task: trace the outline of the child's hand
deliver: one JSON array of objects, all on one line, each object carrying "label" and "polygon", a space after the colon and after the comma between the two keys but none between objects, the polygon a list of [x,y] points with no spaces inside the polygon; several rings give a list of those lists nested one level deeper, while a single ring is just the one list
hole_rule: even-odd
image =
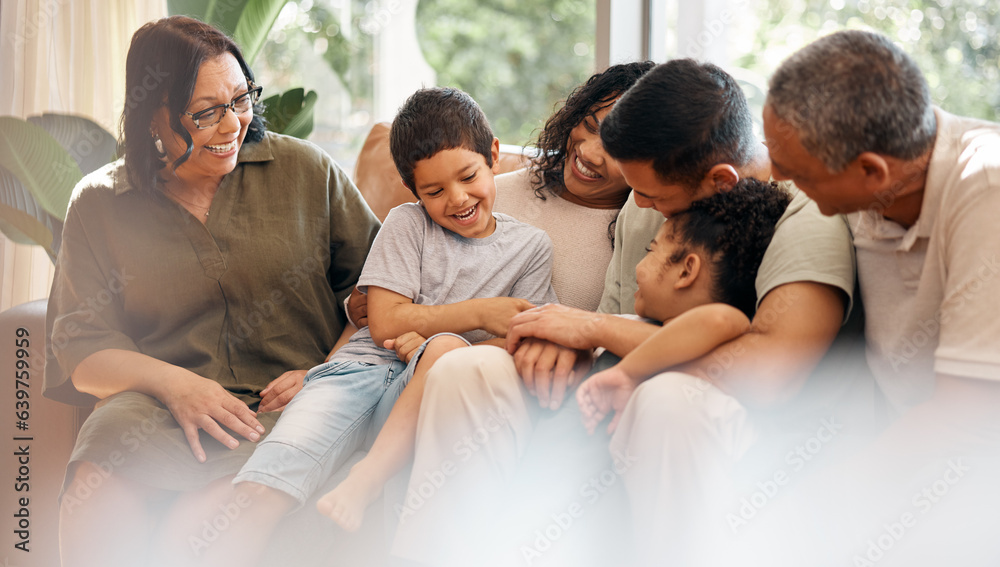
[{"label": "child's hand", "polygon": [[405,363],[408,364],[415,352],[426,340],[424,337],[417,333],[412,331],[406,333],[395,339],[389,339],[384,342],[384,348],[395,350],[398,358]]},{"label": "child's hand", "polygon": [[368,319],[367,306],[368,296],[360,292],[356,287],[352,290],[347,303],[347,307],[350,320],[354,322],[358,329],[363,328],[368,325]]},{"label": "child's hand", "polygon": [[615,431],[623,410],[636,386],[635,381],[616,365],[606,370],[594,374],[581,385],[577,391],[576,397],[582,414],[583,423],[589,434],[593,434],[597,426],[611,411],[616,412],[607,429],[609,434]]},{"label": "child's hand", "polygon": [[497,337],[505,337],[512,318],[519,313],[535,307],[532,303],[524,299],[509,297],[483,299],[480,314],[480,328]]}]

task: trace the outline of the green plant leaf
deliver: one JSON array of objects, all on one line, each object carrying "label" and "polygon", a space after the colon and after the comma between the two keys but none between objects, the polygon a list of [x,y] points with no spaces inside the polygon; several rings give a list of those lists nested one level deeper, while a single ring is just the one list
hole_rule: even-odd
[{"label": "green plant leaf", "polygon": [[35,244],[43,246],[53,260],[58,250],[61,238],[62,222],[47,213],[37,202],[31,194],[12,173],[0,167],[0,230],[12,241],[23,244]]},{"label": "green plant leaf", "polygon": [[278,110],[281,98],[281,94],[276,94],[264,99],[262,103],[264,107],[263,116],[267,123],[268,130],[275,132],[281,132],[287,124],[287,122]]},{"label": "green plant leaf", "polygon": [[315,91],[310,91],[306,95],[301,107],[281,133],[303,139],[307,138],[312,132],[314,125],[314,110],[318,96]]},{"label": "green plant leaf", "polygon": [[239,20],[248,0],[168,0],[168,13],[172,15],[187,15],[209,24],[221,30],[233,38]]},{"label": "green plant leaf", "polygon": [[82,177],[81,169],[67,151],[61,147],[57,141],[42,128],[21,119],[6,116],[0,118],[0,165],[6,168],[18,178],[49,214],[61,220],[65,217],[72,190]]},{"label": "green plant leaf", "polygon": [[113,160],[117,149],[117,142],[114,137],[98,124],[86,118],[79,116],[47,113],[40,116],[28,117],[28,122],[44,129],[71,155],[78,165],[84,176]]},{"label": "green plant leaf", "polygon": [[282,93],[280,101],[278,105],[277,111],[284,121],[286,126],[281,130],[282,134],[287,127],[302,108],[305,93],[304,89],[300,87],[296,87]]},{"label": "green plant leaf", "polygon": [[205,21],[215,26],[231,37],[235,37],[235,33],[241,16],[249,0],[212,0],[207,12]]},{"label": "green plant leaf", "polygon": [[210,0],[207,2],[204,0],[167,0],[168,13],[171,15],[184,15],[192,17],[206,22],[206,15],[209,9],[215,4],[215,0]]},{"label": "green plant leaf", "polygon": [[305,139],[312,131],[314,124],[314,108],[319,95],[314,91],[305,94],[304,88],[293,88],[280,95],[273,95],[264,101],[265,107],[264,116],[268,123],[268,129],[274,132]]},{"label": "green plant leaf", "polygon": [[288,0],[248,0],[241,13],[233,35],[234,40],[240,45],[247,63],[251,65],[265,42],[269,32],[280,12]]}]

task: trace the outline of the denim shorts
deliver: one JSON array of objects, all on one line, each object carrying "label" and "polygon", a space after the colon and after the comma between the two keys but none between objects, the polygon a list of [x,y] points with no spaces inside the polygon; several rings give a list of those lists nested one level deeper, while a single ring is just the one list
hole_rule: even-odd
[{"label": "denim shorts", "polygon": [[300,505],[357,450],[369,448],[403,389],[411,377],[428,339],[418,350],[407,365],[396,359],[387,364],[375,364],[353,361],[336,361],[324,363],[310,370],[304,380],[304,385],[284,410],[271,432],[261,441],[233,482],[254,482],[280,490],[297,499]]}]

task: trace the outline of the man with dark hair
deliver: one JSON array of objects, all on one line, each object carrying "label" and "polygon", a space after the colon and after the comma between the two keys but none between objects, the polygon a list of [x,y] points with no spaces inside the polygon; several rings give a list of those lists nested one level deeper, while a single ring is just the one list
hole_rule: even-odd
[{"label": "man with dark hair", "polygon": [[688,59],[677,59],[659,66],[640,85],[621,100],[616,113],[601,124],[601,137],[604,144],[619,161],[648,161],[657,175],[664,180],[691,187],[698,186],[714,164],[725,163],[766,176],[766,156],[753,133],[751,113],[741,88],[734,78],[717,66]]},{"label": "man with dark hair", "polygon": [[[843,506],[844,516],[834,516],[840,538],[831,538],[830,525],[820,540],[855,546],[836,549],[846,565],[854,551],[869,564],[887,551],[867,548],[867,539],[880,533],[884,521],[915,509],[916,513],[895,532],[908,532],[919,518],[922,530],[935,538],[905,538],[891,553],[900,565],[996,564],[996,514],[983,512],[1000,504],[995,481],[1000,432],[996,415],[1000,402],[1000,285],[997,251],[1000,238],[1000,125],[954,116],[932,105],[929,88],[915,62],[887,37],[863,31],[842,31],[820,39],[791,56],[773,75],[764,112],[764,125],[775,177],[794,181],[827,214],[848,213],[857,252],[859,284],[866,306],[868,361],[893,414],[900,416],[853,466],[838,472],[837,479],[816,489],[831,504]],[[944,495],[924,492],[926,485],[944,493],[960,480],[963,486],[931,515],[923,516]]]}]

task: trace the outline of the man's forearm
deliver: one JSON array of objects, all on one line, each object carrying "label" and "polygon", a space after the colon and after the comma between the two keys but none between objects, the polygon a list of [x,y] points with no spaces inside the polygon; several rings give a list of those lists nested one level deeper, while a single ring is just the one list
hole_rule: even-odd
[{"label": "man's forearm", "polygon": [[839,329],[844,313],[844,295],[837,288],[811,282],[796,282],[779,286],[766,295],[752,322],[750,331],[693,362],[682,366],[680,370],[703,378],[745,403],[754,406],[765,406],[783,402],[795,395],[831,345]]}]

